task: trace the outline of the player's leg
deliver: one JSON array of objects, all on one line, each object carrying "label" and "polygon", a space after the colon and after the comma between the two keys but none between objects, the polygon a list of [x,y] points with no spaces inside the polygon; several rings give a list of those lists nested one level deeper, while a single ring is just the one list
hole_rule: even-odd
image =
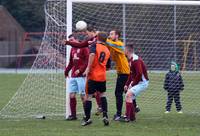
[{"label": "player's leg", "polygon": [[108,114],[107,115],[108,110],[108,106],[107,102],[106,93],[105,94],[106,90],[106,82],[99,82],[98,85],[98,90],[99,88],[101,102],[103,115],[103,122],[105,126],[108,126],[109,125]]},{"label": "player's leg", "polygon": [[101,114],[102,110],[101,101],[100,92],[98,91],[96,91],[95,96],[97,106],[97,110],[95,114],[95,115],[99,116]]},{"label": "player's leg", "polygon": [[100,100],[101,98],[102,107],[103,117],[104,117],[108,118],[107,111],[108,113],[107,106],[107,99],[105,93],[103,92],[102,94],[101,92],[101,96]]},{"label": "player's leg", "polygon": [[70,117],[66,120],[76,120],[77,119],[76,114],[76,108],[77,102],[76,97],[76,93],[70,93],[70,106],[71,112],[71,116],[68,116]]},{"label": "player's leg", "polygon": [[128,75],[126,74],[118,74],[117,79],[115,91],[116,103],[116,107],[117,111],[115,115],[114,116],[113,120],[118,121],[120,119],[122,111],[123,101],[123,97],[124,87],[126,82],[128,78]]},{"label": "player's leg", "polygon": [[174,96],[175,106],[176,104],[176,109],[178,113],[182,113],[181,109],[182,111],[182,106],[180,100],[180,92],[178,91],[176,92],[175,92]]},{"label": "player's leg", "polygon": [[83,126],[85,126],[91,124],[92,122],[90,118],[91,118],[92,101],[92,96],[95,92],[96,86],[95,82],[91,80],[86,81],[88,82],[87,89],[88,93],[87,91],[88,94],[86,94],[86,99],[84,108],[85,110],[84,109],[85,113],[85,116],[81,124]]},{"label": "player's leg", "polygon": [[[140,90],[137,92],[135,92],[137,97],[141,92],[146,90],[148,86],[149,82],[150,81],[144,81],[139,83],[139,88],[136,90]],[[140,110],[139,106],[138,106],[135,98],[133,101],[133,103],[135,107],[135,111],[137,114]]]},{"label": "player's leg", "polygon": [[109,121],[107,111],[108,113],[108,108],[107,99],[105,93],[101,93],[101,99],[102,107],[103,119],[104,125],[107,126],[109,125]]},{"label": "player's leg", "polygon": [[78,90],[76,79],[77,78],[73,78],[69,79],[69,87],[70,99],[70,103],[71,115],[66,119],[69,120],[76,120],[77,119],[76,114],[76,106],[77,102],[76,97],[76,93]]},{"label": "player's leg", "polygon": [[82,103],[83,111],[83,115],[85,115],[85,107],[86,95],[84,94],[80,94],[80,96]]},{"label": "player's leg", "polygon": [[167,95],[166,109],[166,112],[164,113],[169,113],[171,111],[171,107],[173,100],[173,92],[171,91],[169,91]]},{"label": "player's leg", "polygon": [[86,84],[86,78],[84,77],[80,77],[78,79],[77,77],[78,90],[78,94],[79,92],[80,96],[83,106],[84,114],[85,116],[85,109],[84,106],[85,108],[86,94],[85,96],[86,92],[85,94]]},{"label": "player's leg", "polygon": [[126,114],[125,112],[126,118],[122,119],[122,120],[127,122],[132,121],[134,121],[136,119],[135,114],[135,104],[133,102],[136,98],[138,96],[144,91],[147,89],[148,85],[148,81],[143,81],[145,82],[140,82],[140,83],[134,86],[127,91],[125,99],[126,101]]},{"label": "player's leg", "polygon": [[122,121],[129,122],[130,121],[134,121],[135,119],[135,104],[134,106],[133,101],[135,98],[135,94],[130,90],[128,90],[125,97],[126,106],[125,117],[120,120]]},{"label": "player's leg", "polygon": [[84,107],[85,108],[84,112],[85,110],[85,117],[84,117],[82,122],[81,125],[84,126],[88,125],[92,123],[91,119],[91,115],[92,103],[92,96],[93,95],[89,94],[87,96],[86,94],[86,99]]}]

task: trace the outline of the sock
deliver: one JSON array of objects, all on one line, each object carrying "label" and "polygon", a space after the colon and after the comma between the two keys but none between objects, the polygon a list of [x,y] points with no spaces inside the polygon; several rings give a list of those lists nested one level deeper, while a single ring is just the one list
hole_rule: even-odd
[{"label": "sock", "polygon": [[101,101],[100,94],[101,93],[97,92],[96,93],[95,99],[96,97],[96,102],[99,108],[101,108]]},{"label": "sock", "polygon": [[70,103],[71,115],[74,117],[76,117],[76,105],[77,103],[76,98],[70,98]]},{"label": "sock", "polygon": [[103,116],[104,117],[108,118],[107,111],[107,101],[106,97],[101,97],[101,102],[102,106]]},{"label": "sock", "polygon": [[86,110],[85,112],[86,107],[85,109],[85,103],[87,102],[83,102],[82,105],[83,105],[84,115],[86,115]]},{"label": "sock", "polygon": [[129,120],[135,120],[135,108],[133,104],[133,103],[126,102],[126,115]]},{"label": "sock", "polygon": [[85,104],[85,110],[86,120],[90,119],[91,111],[92,106],[92,102],[90,101],[86,101]]},{"label": "sock", "polygon": [[133,121],[136,119],[135,114],[135,110],[136,106],[133,102],[132,107],[130,113],[130,120]]}]

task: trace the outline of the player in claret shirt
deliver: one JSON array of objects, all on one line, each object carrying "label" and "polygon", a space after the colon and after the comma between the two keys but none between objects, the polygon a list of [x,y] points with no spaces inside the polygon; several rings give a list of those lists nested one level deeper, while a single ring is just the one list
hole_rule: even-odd
[{"label": "player in claret shirt", "polygon": [[[66,119],[69,120],[75,120],[77,119],[76,114],[76,104],[77,106],[76,94],[80,94],[82,102],[83,102],[83,108],[84,106],[85,88],[85,81],[86,83],[85,75],[83,75],[83,74],[87,67],[89,54],[89,50],[86,46],[86,48],[72,48],[70,54],[70,58],[69,63],[65,70],[65,77],[68,77],[69,71],[72,70],[71,76],[69,79],[69,84],[68,82],[69,87],[70,99],[70,103],[71,115]],[[75,42],[79,42],[76,37],[76,34],[74,34],[69,36],[69,40]]]},{"label": "player in claret shirt", "polygon": [[121,121],[129,122],[130,121],[135,121],[136,117],[135,116],[135,106],[134,102],[133,102],[140,93],[146,90],[148,86],[149,82],[148,74],[147,73],[147,69],[144,62],[140,57],[135,54],[134,55],[134,50],[133,45],[126,45],[125,52],[126,55],[128,59],[130,67],[130,74],[125,86],[124,85],[124,90],[126,93],[126,99],[125,97],[126,105],[126,112],[124,117],[120,119],[122,120]]}]

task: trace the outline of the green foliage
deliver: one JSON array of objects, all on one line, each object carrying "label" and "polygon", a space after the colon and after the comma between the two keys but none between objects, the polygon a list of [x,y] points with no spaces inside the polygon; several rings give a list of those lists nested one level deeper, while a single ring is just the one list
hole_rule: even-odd
[{"label": "green foliage", "polygon": [[2,5],[8,9],[8,10],[24,28],[27,31],[31,32],[40,31],[44,31],[45,22],[44,21],[44,9],[43,7],[45,0],[2,0],[1,3]]}]

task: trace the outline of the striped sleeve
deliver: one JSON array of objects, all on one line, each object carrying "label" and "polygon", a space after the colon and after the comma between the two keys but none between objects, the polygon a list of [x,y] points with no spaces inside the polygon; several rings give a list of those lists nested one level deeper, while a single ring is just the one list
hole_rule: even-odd
[{"label": "striped sleeve", "polygon": [[123,53],[124,53],[125,48],[122,42],[120,41],[113,41],[109,39],[108,38],[106,42],[108,47],[116,51],[116,52]]}]

